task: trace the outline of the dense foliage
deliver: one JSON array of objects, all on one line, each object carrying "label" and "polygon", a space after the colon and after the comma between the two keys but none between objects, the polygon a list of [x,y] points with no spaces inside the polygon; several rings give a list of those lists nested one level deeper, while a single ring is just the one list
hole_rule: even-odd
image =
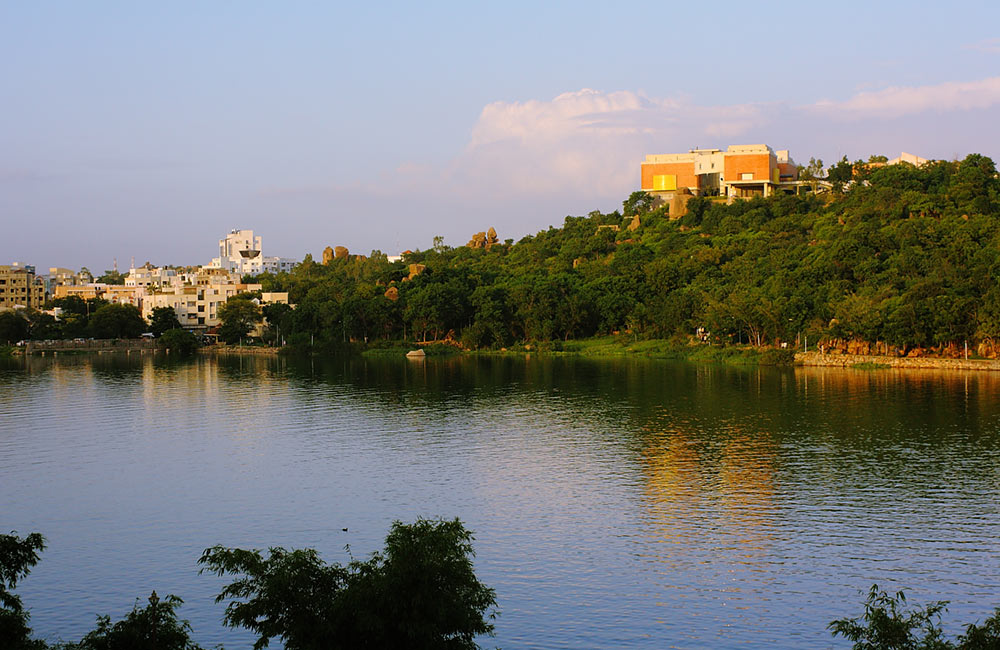
[{"label": "dense foliage", "polygon": [[834,621],[828,626],[834,636],[841,636],[852,642],[853,650],[995,650],[1000,647],[1000,608],[981,625],[968,624],[965,633],[953,641],[947,638],[941,627],[941,615],[946,609],[947,602],[938,602],[911,610],[904,609],[906,604],[905,594],[901,591],[893,595],[879,589],[877,585],[873,585],[866,600],[864,613],[856,619],[847,618]]},{"label": "dense foliage", "polygon": [[[839,191],[824,195],[786,195],[726,203],[718,199],[693,198],[684,217],[673,220],[640,192],[625,200],[625,216],[618,212],[566,218],[562,226],[486,249],[442,246],[406,255],[402,262],[390,263],[381,253],[335,259],[325,266],[308,258],[290,273],[257,276],[266,291],[288,291],[296,309],[280,316],[280,328],[289,342],[455,337],[472,347],[498,347],[517,341],[551,341],[629,330],[637,337],[666,338],[704,328],[716,341],[767,344],[794,341],[799,337],[865,341],[903,349],[992,342],[1000,336],[1000,186],[992,159],[972,154],[960,162],[934,162],[917,168],[907,164],[873,167],[842,161],[830,169]],[[411,277],[408,264],[425,265],[423,272]],[[628,230],[633,214],[639,214],[639,228]]]},{"label": "dense foliage", "polygon": [[328,650],[361,648],[462,649],[477,648],[474,637],[494,631],[487,619],[489,610],[496,605],[495,592],[476,579],[472,563],[472,537],[459,520],[420,520],[412,524],[394,523],[386,539],[384,552],[376,553],[367,561],[352,561],[346,566],[324,563],[314,550],[289,550],[271,547],[265,559],[261,552],[217,547],[207,549],[199,562],[211,573],[240,576],[219,594],[217,603],[230,599],[224,619],[229,626],[247,628],[259,636],[254,649],[266,647],[272,638],[280,638],[287,650]]},{"label": "dense foliage", "polygon": [[79,643],[73,643],[57,646],[58,650],[202,650],[190,639],[191,628],[188,622],[178,618],[176,611],[184,602],[173,594],[161,599],[153,591],[146,607],[139,608],[137,603],[123,620],[112,623],[109,616],[98,616],[96,628],[84,636]]},{"label": "dense foliage", "polygon": [[25,577],[39,560],[38,553],[45,548],[44,538],[36,532],[21,538],[14,534],[0,534],[0,647],[12,650],[42,650],[46,644],[30,638],[29,615],[19,596],[13,593],[19,581]]},{"label": "dense foliage", "polygon": [[[232,627],[244,627],[259,635],[254,648],[263,648],[275,637],[289,650],[353,648],[392,649],[474,649],[476,636],[492,634],[496,593],[477,579],[473,565],[472,535],[459,520],[418,520],[410,525],[395,521],[385,541],[385,547],[365,561],[352,560],[347,566],[323,563],[314,549],[270,549],[266,558],[259,551],[213,547],[205,550],[199,562],[207,572],[237,577],[217,596],[216,603],[231,599],[223,620]],[[124,618],[112,624],[110,616],[97,616],[97,626],[78,642],[52,646],[54,650],[201,650],[191,639],[191,626],[176,615],[182,599],[172,595],[159,599],[154,590],[146,607],[135,606]],[[37,562],[45,540],[36,532],[22,539],[14,535],[0,535],[0,648],[14,650],[47,650],[46,642],[30,639],[29,615],[12,590]]]}]

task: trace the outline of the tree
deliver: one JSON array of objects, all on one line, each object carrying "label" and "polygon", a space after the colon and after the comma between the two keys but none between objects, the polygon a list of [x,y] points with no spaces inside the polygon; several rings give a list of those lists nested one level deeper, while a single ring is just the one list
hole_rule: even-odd
[{"label": "tree", "polygon": [[654,204],[655,200],[653,196],[643,191],[636,191],[631,193],[629,197],[623,202],[623,214],[626,216],[632,216],[637,214],[641,215],[650,211]]},{"label": "tree", "polygon": [[176,328],[165,331],[159,339],[159,344],[163,347],[184,356],[192,355],[199,345],[197,336],[191,332],[180,328]]},{"label": "tree", "polygon": [[188,622],[177,618],[176,609],[184,603],[178,596],[168,595],[161,600],[153,590],[146,607],[140,609],[137,602],[124,619],[112,624],[109,616],[98,616],[96,629],[86,634],[79,643],[66,645],[63,650],[202,650],[190,639],[191,628]]},{"label": "tree", "polygon": [[853,650],[986,650],[1000,647],[1000,608],[981,627],[974,624],[967,625],[965,634],[959,637],[956,643],[945,638],[940,623],[941,614],[946,611],[947,602],[941,601],[910,611],[905,611],[906,599],[902,590],[893,595],[878,589],[877,583],[869,591],[863,615],[855,619],[847,618],[833,621],[828,626],[834,636],[842,636],[853,643]]},{"label": "tree", "polygon": [[152,310],[150,321],[150,331],[154,336],[159,337],[165,332],[169,330],[182,328],[182,326],[176,315],[176,311],[171,307],[157,307]]},{"label": "tree", "polygon": [[91,317],[89,326],[92,333],[96,338],[138,338],[146,328],[146,323],[137,307],[126,304],[107,304],[97,309]]},{"label": "tree", "polygon": [[28,338],[30,329],[28,320],[18,312],[14,311],[2,311],[0,314],[0,344],[5,343],[9,345]]},{"label": "tree", "polygon": [[288,650],[359,648],[476,649],[475,636],[491,634],[495,592],[479,581],[473,572],[472,536],[457,519],[451,521],[418,519],[414,524],[393,523],[382,552],[375,552],[368,561],[352,561],[346,566],[322,562],[315,550],[270,549],[265,558],[260,551],[214,547],[206,549],[199,562],[204,570],[219,575],[239,576],[219,593],[215,602],[230,600],[223,619],[228,626],[246,628],[259,636],[253,648],[264,648],[272,638],[280,638]]},{"label": "tree", "polygon": [[262,320],[262,314],[259,306],[251,300],[240,296],[234,296],[218,307],[218,317],[222,322],[219,332],[220,337],[228,344],[236,343],[250,332],[254,325]]},{"label": "tree", "polygon": [[30,570],[39,560],[38,553],[45,549],[45,541],[40,533],[32,533],[21,539],[13,533],[9,535],[0,535],[0,646],[10,650],[41,650],[46,647],[43,642],[30,639],[29,614],[24,608],[20,597],[12,593],[19,581],[29,574]]},{"label": "tree", "polygon": [[125,275],[116,270],[105,270],[103,274],[96,279],[97,282],[113,285],[125,285]]}]

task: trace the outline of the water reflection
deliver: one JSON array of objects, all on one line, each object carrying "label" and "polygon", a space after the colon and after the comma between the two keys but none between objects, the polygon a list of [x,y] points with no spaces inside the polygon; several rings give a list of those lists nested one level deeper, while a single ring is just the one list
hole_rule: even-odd
[{"label": "water reflection", "polygon": [[[206,645],[247,641],[220,627],[210,582],[197,577],[192,561],[207,544],[316,546],[330,559],[342,559],[344,542],[359,550],[376,548],[391,519],[438,514],[463,517],[478,534],[479,564],[486,580],[497,587],[503,611],[497,643],[504,647],[714,647],[737,644],[773,647],[829,647],[826,622],[857,610],[858,592],[874,582],[952,601],[953,616],[967,622],[989,614],[1000,569],[1000,445],[996,396],[1000,375],[817,369],[774,370],[617,360],[492,358],[406,359],[227,357],[181,360],[154,354],[0,360],[0,490],[6,527],[47,532],[52,545],[24,592],[33,599],[36,628],[69,638],[91,625],[96,611],[121,611],[154,580],[186,598],[185,611]],[[81,592],[90,594],[95,612],[74,611]]]}]

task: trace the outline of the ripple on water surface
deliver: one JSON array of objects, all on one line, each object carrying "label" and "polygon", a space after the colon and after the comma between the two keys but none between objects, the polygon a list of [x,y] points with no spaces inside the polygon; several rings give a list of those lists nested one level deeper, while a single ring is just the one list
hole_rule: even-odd
[{"label": "ripple on water surface", "polygon": [[502,612],[492,644],[508,648],[831,647],[827,622],[860,612],[861,594],[874,582],[892,589],[905,587],[915,601],[952,600],[948,621],[967,623],[990,614],[1000,576],[1000,478],[997,394],[1000,379],[989,375],[800,369],[794,372],[632,361],[465,359],[418,363],[367,360],[199,359],[189,362],[104,356],[8,363],[0,368],[0,500],[6,529],[44,532],[50,545],[20,591],[32,612],[34,629],[48,640],[77,640],[102,612],[119,616],[150,591],[179,594],[201,645],[249,646],[252,637],[220,626],[222,608],[211,601],[220,581],[197,573],[196,559],[207,545],[316,547],[328,561],[346,561],[345,543],[357,557],[378,548],[392,520],[427,516],[460,517],[475,532],[479,576],[496,589]]}]

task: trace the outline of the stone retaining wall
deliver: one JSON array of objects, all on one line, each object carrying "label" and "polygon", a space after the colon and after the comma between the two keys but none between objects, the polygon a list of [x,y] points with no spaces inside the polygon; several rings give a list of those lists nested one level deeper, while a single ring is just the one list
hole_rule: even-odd
[{"label": "stone retaining wall", "polygon": [[816,352],[800,353],[795,354],[795,364],[805,366],[844,367],[850,367],[859,364],[874,364],[886,366],[896,369],[936,369],[959,370],[977,370],[1000,371],[1000,360],[972,359],[959,359],[924,357],[900,357],[832,354],[823,354]]}]

